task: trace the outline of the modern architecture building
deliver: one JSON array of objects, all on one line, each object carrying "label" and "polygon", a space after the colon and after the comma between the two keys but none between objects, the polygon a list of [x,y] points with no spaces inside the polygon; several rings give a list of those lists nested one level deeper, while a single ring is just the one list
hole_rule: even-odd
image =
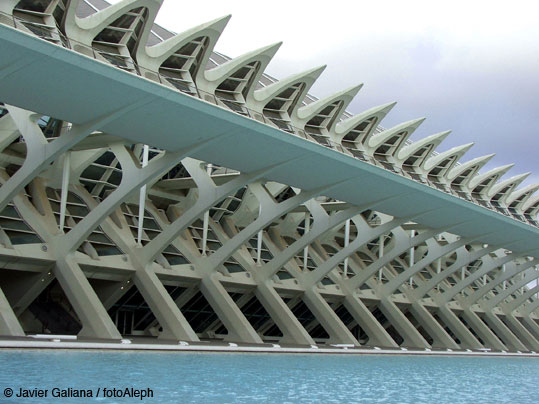
[{"label": "modern architecture building", "polygon": [[179,341],[221,340],[244,344],[276,343],[303,346],[326,344],[397,348],[527,351],[539,350],[539,234],[537,185],[518,188],[527,174],[502,179],[511,166],[481,171],[492,155],[461,162],[472,143],[439,152],[435,151],[450,132],[441,132],[412,143],[409,138],[424,119],[415,119],[388,129],[379,125],[396,103],[383,104],[356,115],[346,112],[360,85],[319,100],[308,93],[324,66],[276,80],[263,72],[281,44],[270,45],[230,60],[213,50],[230,17],[220,18],[176,35],[154,24],[161,0],[123,0],[111,6],[102,0],[2,0],[0,8],[0,335],[11,338],[40,333],[77,335],[79,339],[117,340],[127,337]]}]

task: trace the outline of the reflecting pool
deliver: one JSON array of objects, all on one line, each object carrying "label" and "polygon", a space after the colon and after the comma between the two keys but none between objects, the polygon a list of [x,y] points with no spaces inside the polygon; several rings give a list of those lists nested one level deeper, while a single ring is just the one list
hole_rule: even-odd
[{"label": "reflecting pool", "polygon": [[[257,354],[175,353],[140,352],[66,351],[6,351],[0,351],[0,403],[7,403],[198,403],[350,403],[471,404],[489,403],[539,404],[539,360],[535,358],[372,356]],[[7,397],[10,388],[14,396]]]}]

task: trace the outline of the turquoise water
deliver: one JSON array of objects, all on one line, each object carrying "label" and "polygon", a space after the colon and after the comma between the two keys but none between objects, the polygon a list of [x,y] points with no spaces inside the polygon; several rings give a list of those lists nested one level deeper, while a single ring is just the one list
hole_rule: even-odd
[{"label": "turquoise water", "polygon": [[[1,351],[0,356],[0,403],[7,403],[178,403],[351,403],[470,404],[491,403],[539,404],[539,360],[532,358],[490,358],[371,356],[240,354],[153,353],[69,351]],[[127,387],[153,390],[153,398],[103,398],[103,388],[123,390]],[[50,397],[54,387],[61,389],[90,389],[93,396],[99,388],[99,398],[62,398]],[[4,398],[5,388],[10,388],[17,394],[20,388],[48,390],[47,398]]]}]

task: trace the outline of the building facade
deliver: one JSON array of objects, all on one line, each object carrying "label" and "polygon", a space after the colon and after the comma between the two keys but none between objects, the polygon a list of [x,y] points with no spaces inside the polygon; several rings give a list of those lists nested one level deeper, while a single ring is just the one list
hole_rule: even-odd
[{"label": "building facade", "polygon": [[511,166],[480,172],[492,155],[460,163],[472,143],[437,153],[436,149],[450,133],[442,132],[413,143],[408,139],[424,119],[412,120],[388,129],[379,125],[396,103],[385,104],[354,115],[345,111],[361,85],[319,100],[307,92],[325,68],[316,68],[277,81],[263,72],[281,44],[274,44],[230,60],[213,50],[230,17],[218,19],[176,35],[154,24],[161,0],[124,0],[112,6],[101,0],[8,0],[0,2],[0,263],[0,335],[17,338],[36,333],[69,334],[88,339],[115,340],[128,336],[180,341],[221,340],[252,344],[273,343],[298,345],[341,344],[359,346],[526,351],[539,350],[539,259],[538,185],[518,188],[526,174],[502,179]]}]

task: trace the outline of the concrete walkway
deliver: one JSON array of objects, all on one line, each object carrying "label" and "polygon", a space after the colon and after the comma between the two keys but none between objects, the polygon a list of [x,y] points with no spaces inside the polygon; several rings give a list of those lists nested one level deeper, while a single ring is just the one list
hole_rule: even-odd
[{"label": "concrete walkway", "polygon": [[195,344],[181,341],[177,343],[168,342],[168,343],[143,339],[139,340],[124,339],[120,341],[81,341],[73,336],[47,335],[38,335],[15,339],[6,339],[0,340],[0,349],[61,349],[135,351],[162,351],[195,352],[264,353],[313,354],[377,355],[409,355],[432,356],[486,356],[509,357],[534,357],[539,358],[539,354],[533,351],[529,352],[482,351],[476,350],[446,350],[426,349],[422,350],[401,348],[397,349],[384,349],[376,347],[359,348],[343,344],[339,345],[321,346],[314,345],[308,346],[281,346],[277,344],[243,345],[232,343],[203,341]]}]

